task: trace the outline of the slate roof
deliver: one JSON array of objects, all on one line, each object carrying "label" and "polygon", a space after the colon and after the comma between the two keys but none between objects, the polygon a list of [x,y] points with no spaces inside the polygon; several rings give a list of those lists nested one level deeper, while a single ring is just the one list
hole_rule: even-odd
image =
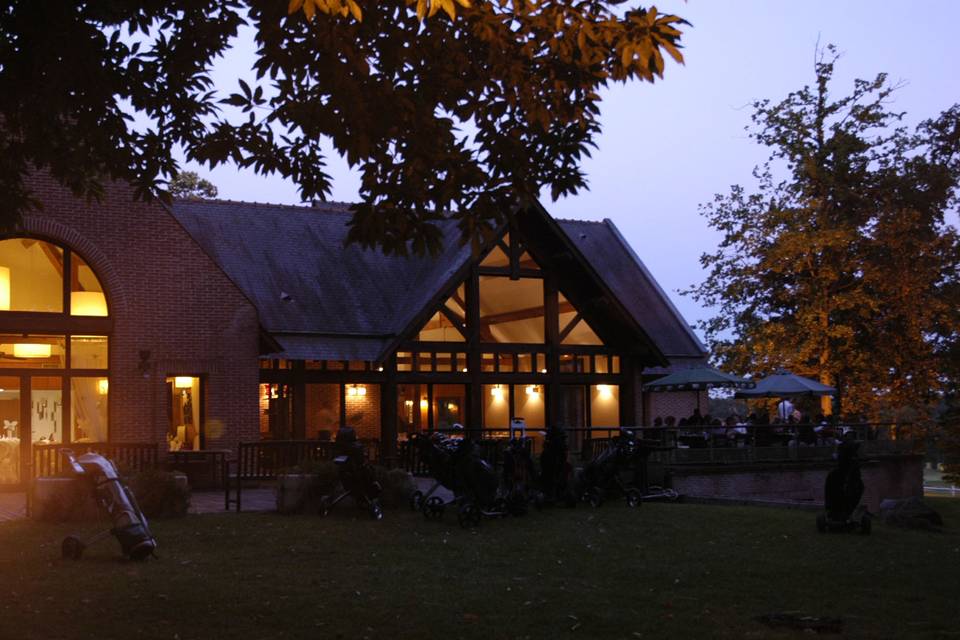
[{"label": "slate roof", "polygon": [[[443,252],[435,258],[385,256],[381,252],[343,245],[350,216],[349,205],[331,203],[302,207],[229,201],[179,200],[172,205],[172,214],[257,308],[262,327],[285,349],[284,356],[294,359],[331,359],[380,360],[385,350],[440,291],[470,259],[470,248],[458,245],[456,224],[449,223]],[[558,220],[560,226],[625,307],[668,358],[703,358],[705,349],[610,220],[595,222]]]}]

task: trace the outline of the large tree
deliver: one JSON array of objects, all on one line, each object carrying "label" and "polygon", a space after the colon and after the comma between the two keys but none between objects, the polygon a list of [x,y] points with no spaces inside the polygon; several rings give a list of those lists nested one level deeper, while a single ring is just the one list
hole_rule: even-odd
[{"label": "large tree", "polygon": [[910,131],[901,125],[903,115],[889,110],[889,97],[896,89],[883,74],[870,81],[857,80],[849,94],[837,97],[829,93],[836,57],[829,47],[815,64],[816,83],[789,94],[781,102],[756,101],[750,136],[770,149],[770,160],[753,172],[758,182],[753,191],[737,185],[701,208],[710,225],[724,235],[717,250],[700,258],[709,275],[704,282],[688,291],[698,301],[717,308],[718,314],[703,325],[715,357],[742,373],[765,373],[783,367],[838,387],[843,411],[880,417],[905,406],[922,409],[937,402],[952,374],[949,353],[956,348],[960,302],[957,291],[960,254],[957,231],[944,218],[956,206],[960,176],[960,106],[956,106]]},{"label": "large tree", "polygon": [[[80,196],[98,197],[105,179],[129,180],[143,199],[164,194],[167,181],[179,171],[174,152],[181,146],[190,160],[213,166],[228,162],[293,179],[305,200],[327,196],[331,178],[324,172],[326,143],[361,171],[363,203],[355,211],[350,239],[396,252],[436,250],[439,245],[438,217],[456,217],[465,241],[481,237],[518,203],[548,188],[555,198],[586,186],[580,165],[599,130],[599,91],[610,82],[662,77],[665,54],[680,62],[680,18],[643,7],[625,7],[622,1],[432,0],[103,0],[80,2],[40,2],[17,0],[0,7],[0,224],[12,227],[26,208],[36,204],[22,179],[29,170],[45,169]],[[214,87],[209,74],[216,57],[226,55],[241,25],[253,26],[258,50],[253,72],[230,87]]]}]

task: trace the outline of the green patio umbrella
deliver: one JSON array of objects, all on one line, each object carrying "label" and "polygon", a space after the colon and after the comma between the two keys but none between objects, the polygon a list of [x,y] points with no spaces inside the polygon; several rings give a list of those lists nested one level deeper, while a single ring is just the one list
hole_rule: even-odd
[{"label": "green patio umbrella", "polygon": [[696,391],[715,388],[752,389],[755,385],[754,381],[725,373],[714,368],[706,367],[680,370],[646,384],[642,388],[646,391]]},{"label": "green patio umbrella", "polygon": [[831,396],[836,394],[836,388],[821,383],[817,381],[785,371],[781,371],[775,374],[770,375],[758,381],[753,389],[743,390],[736,393],[736,398],[784,398],[802,396]]}]

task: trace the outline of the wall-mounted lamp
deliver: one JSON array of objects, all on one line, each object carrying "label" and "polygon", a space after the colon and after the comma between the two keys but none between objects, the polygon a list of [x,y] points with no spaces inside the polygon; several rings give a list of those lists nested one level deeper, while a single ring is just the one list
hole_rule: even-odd
[{"label": "wall-mounted lamp", "polygon": [[501,384],[496,384],[491,390],[491,395],[497,400],[502,400],[504,396],[504,392]]},{"label": "wall-mounted lamp", "polygon": [[348,384],[346,390],[347,395],[355,397],[364,396],[368,393],[365,385]]},{"label": "wall-mounted lamp", "polygon": [[174,387],[177,389],[188,389],[192,388],[193,384],[193,378],[188,376],[176,376],[174,379]]},{"label": "wall-mounted lamp", "polygon": [[108,379],[99,379],[97,385],[99,395],[107,395],[108,393],[109,384]]},{"label": "wall-mounted lamp", "polygon": [[425,411],[429,408],[429,403],[427,398],[421,398],[419,405],[421,410],[421,411]]},{"label": "wall-mounted lamp", "polygon": [[525,394],[529,396],[540,395],[540,389],[539,385],[527,385],[525,389]]},{"label": "wall-mounted lamp", "polygon": [[609,399],[613,397],[613,388],[609,385],[601,384],[596,387],[597,388],[598,396],[603,399]]}]

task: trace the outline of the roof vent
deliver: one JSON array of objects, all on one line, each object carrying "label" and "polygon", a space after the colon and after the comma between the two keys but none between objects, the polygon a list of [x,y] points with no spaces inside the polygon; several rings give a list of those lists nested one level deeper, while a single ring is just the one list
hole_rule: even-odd
[{"label": "roof vent", "polygon": [[285,302],[288,302],[292,300],[292,296],[289,294],[285,292],[281,291],[280,295],[280,299]]}]

